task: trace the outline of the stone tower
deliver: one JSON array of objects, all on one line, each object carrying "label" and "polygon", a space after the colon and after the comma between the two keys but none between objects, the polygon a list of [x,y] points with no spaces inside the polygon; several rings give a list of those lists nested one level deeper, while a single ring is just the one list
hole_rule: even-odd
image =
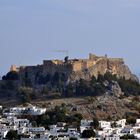
[{"label": "stone tower", "polygon": [[15,65],[11,65],[10,70],[11,71],[18,72],[17,66]]}]

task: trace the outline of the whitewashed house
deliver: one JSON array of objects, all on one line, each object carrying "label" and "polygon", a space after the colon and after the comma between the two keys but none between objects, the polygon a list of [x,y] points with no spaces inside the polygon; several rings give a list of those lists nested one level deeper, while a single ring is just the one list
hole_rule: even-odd
[{"label": "whitewashed house", "polygon": [[110,128],[111,126],[111,122],[103,121],[99,121],[99,127],[103,129],[106,128]]},{"label": "whitewashed house", "polygon": [[0,104],[0,110],[4,109],[3,108]]},{"label": "whitewashed house", "polygon": [[125,127],[126,123],[126,119],[121,119],[123,120],[116,121],[116,125],[119,127]]},{"label": "whitewashed house", "polygon": [[77,128],[71,127],[69,127],[68,130],[68,132],[67,132],[70,138],[71,137],[76,137],[76,138],[80,136],[80,132],[79,134]]},{"label": "whitewashed house", "polygon": [[[57,140],[69,140],[69,136],[67,135],[58,135],[57,138]],[[53,140],[51,139],[49,138],[49,140]]]},{"label": "whitewashed house", "polygon": [[8,132],[8,130],[0,130],[0,139],[2,139],[6,138],[6,136]]},{"label": "whitewashed house", "polygon": [[14,117],[16,114],[14,113],[3,113],[3,116],[9,117],[10,116]]},{"label": "whitewashed house", "polygon": [[140,119],[136,119],[136,126],[140,126]]},{"label": "whitewashed house", "polygon": [[30,115],[40,115],[45,114],[46,110],[46,108],[39,108],[34,106],[26,109],[26,111],[27,109]]},{"label": "whitewashed house", "polygon": [[10,131],[11,130],[17,130],[17,126],[13,125],[0,124],[0,130],[6,130]]},{"label": "whitewashed house", "polygon": [[134,132],[132,127],[130,126],[125,126],[122,130],[120,134],[120,136],[122,136],[128,134],[132,135],[133,133]]},{"label": "whitewashed house", "polygon": [[16,115],[22,115],[26,108],[24,107],[25,108],[21,107],[12,107],[14,108],[10,108],[10,113],[14,113]]},{"label": "whitewashed house", "polygon": [[43,127],[31,127],[29,128],[29,132],[30,132],[34,134],[44,134],[45,132],[45,128]]},{"label": "whitewashed house", "polygon": [[7,123],[7,119],[5,118],[1,118],[0,121],[0,123],[5,124],[3,123]]},{"label": "whitewashed house", "polygon": [[140,133],[138,133],[134,134],[135,137],[139,139],[140,139]]},{"label": "whitewashed house", "polygon": [[90,124],[94,121],[92,120],[81,120],[81,126],[90,126]]},{"label": "whitewashed house", "polygon": [[121,136],[121,132],[123,128],[124,127],[116,127],[118,128],[114,128],[113,134],[115,134]]},{"label": "whitewashed house", "polygon": [[14,121],[14,125],[16,125],[18,127],[27,127],[29,124],[29,120],[27,119],[15,119]]},{"label": "whitewashed house", "polygon": [[140,138],[140,126],[134,126],[133,128],[133,132],[134,136],[138,138],[139,140]]},{"label": "whitewashed house", "polygon": [[68,127],[68,133],[78,132],[76,131],[78,131],[77,128],[72,127]]},{"label": "whitewashed house", "polygon": [[30,106],[32,107],[18,107],[10,108],[10,113],[12,113],[16,115],[40,115],[45,114],[46,110],[46,108],[41,108],[34,106]]},{"label": "whitewashed house", "polygon": [[13,121],[17,119],[17,117],[13,116],[9,116],[5,119],[7,119],[7,122],[11,124],[15,122]]},{"label": "whitewashed house", "polygon": [[19,129],[18,127],[17,133],[18,131],[18,135],[27,134],[28,136],[29,132],[29,128],[27,127],[20,127]]},{"label": "whitewashed house", "polygon": [[93,120],[81,120],[80,131],[80,133],[83,133],[84,130],[87,130],[91,128],[91,122],[92,124]]},{"label": "whitewashed house", "polygon": [[104,139],[106,140],[120,140],[120,136],[116,135],[111,135],[113,136],[109,136]]},{"label": "whitewashed house", "polygon": [[58,129],[57,130],[57,125],[51,125],[49,126],[50,130],[51,135],[52,134],[56,134]]}]

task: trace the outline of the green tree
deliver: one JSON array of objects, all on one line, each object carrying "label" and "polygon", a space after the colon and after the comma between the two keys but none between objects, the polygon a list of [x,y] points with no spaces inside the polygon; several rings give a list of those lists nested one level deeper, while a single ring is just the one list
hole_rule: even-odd
[{"label": "green tree", "polygon": [[101,83],[105,81],[104,77],[105,76],[100,74],[100,72],[98,75],[97,82]]},{"label": "green tree", "polygon": [[35,91],[32,90],[34,89],[27,87],[20,87],[18,92],[20,97],[22,98],[20,99],[24,102],[22,103],[30,102],[31,100],[36,98]]},{"label": "green tree", "polygon": [[78,119],[77,120],[79,123],[83,118],[82,114],[78,113],[77,113],[73,116]]},{"label": "green tree", "polygon": [[44,86],[41,92],[42,95],[48,95],[49,94],[49,90],[47,86]]},{"label": "green tree", "polygon": [[93,86],[94,85],[97,83],[97,80],[93,75],[90,82]]},{"label": "green tree", "polygon": [[136,121],[136,118],[134,117],[128,117],[126,120],[127,124],[130,124],[135,125]]},{"label": "green tree", "polygon": [[94,129],[98,129],[99,127],[99,121],[95,118],[93,118],[93,123],[92,121],[91,125]]},{"label": "green tree", "polygon": [[104,76],[104,79],[108,81],[109,82],[116,81],[117,79],[116,75],[111,74],[110,72],[106,72]]},{"label": "green tree", "polygon": [[90,87],[90,82],[87,81],[83,79],[80,79],[76,87],[76,95],[79,96],[91,96],[92,94],[92,90],[93,92],[91,85]]},{"label": "green tree", "polygon": [[68,63],[69,57],[67,55],[64,59],[65,63]]},{"label": "green tree", "polygon": [[59,82],[60,78],[60,74],[57,72],[55,72],[55,73],[52,80],[53,80],[54,84],[55,83]]},{"label": "green tree", "polygon": [[11,130],[7,133],[6,138],[10,140],[14,140],[18,139],[18,136],[17,131]]},{"label": "green tree", "polygon": [[70,138],[70,140],[79,140],[76,138]]},{"label": "green tree", "polygon": [[135,139],[137,138],[133,135],[132,135],[129,134],[125,135],[119,138],[122,139],[126,140],[131,139]]},{"label": "green tree", "polygon": [[88,138],[95,137],[95,132],[92,130],[84,130],[82,134],[82,138]]},{"label": "green tree", "polygon": [[37,122],[35,121],[33,121],[32,124],[33,127],[37,127]]},{"label": "green tree", "polygon": [[111,125],[112,129],[113,128],[117,127],[117,123],[115,122],[114,121]]},{"label": "green tree", "polygon": [[139,82],[135,81],[128,79],[130,80],[126,80],[123,78],[119,78],[121,79],[117,79],[117,81],[119,84],[122,90],[125,94],[126,96],[133,95],[140,95],[140,86]]},{"label": "green tree", "polygon": [[95,88],[95,95],[94,96],[104,95],[103,94],[105,93],[106,89],[104,85],[105,84],[99,83],[101,84],[96,84],[94,88]]},{"label": "green tree", "polygon": [[137,129],[137,133],[140,133],[140,129]]},{"label": "green tree", "polygon": [[12,72],[8,72],[5,77],[4,75],[2,78],[2,80],[18,80],[19,78],[18,73],[14,71],[10,71]]},{"label": "green tree", "polygon": [[67,85],[66,87],[65,94],[66,92],[65,96],[67,97],[71,97],[74,96],[74,92],[73,94],[74,89],[73,85],[71,83]]}]

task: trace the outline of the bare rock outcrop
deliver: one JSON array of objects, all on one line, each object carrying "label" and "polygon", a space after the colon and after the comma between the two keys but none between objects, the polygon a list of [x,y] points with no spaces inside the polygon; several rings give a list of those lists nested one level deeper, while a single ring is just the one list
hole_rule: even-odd
[{"label": "bare rock outcrop", "polygon": [[127,65],[125,65],[123,60],[119,59],[118,60],[116,59],[103,58],[101,59],[93,66],[88,69],[82,70],[83,71],[72,72],[71,76],[70,74],[70,79],[71,81],[75,81],[81,79],[81,78],[87,80],[88,80],[93,76],[98,77],[98,74],[104,75],[107,72],[109,72],[113,74],[114,75],[115,75],[120,78],[121,77],[126,79],[126,80],[130,79],[134,81],[139,81],[137,77],[133,74],[132,73]]}]

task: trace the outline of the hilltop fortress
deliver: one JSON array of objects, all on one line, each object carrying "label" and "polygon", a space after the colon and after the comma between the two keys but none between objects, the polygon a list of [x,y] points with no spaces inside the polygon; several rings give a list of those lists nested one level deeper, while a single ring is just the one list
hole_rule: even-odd
[{"label": "hilltop fortress", "polygon": [[21,66],[18,68],[17,69],[15,65],[12,65],[10,71],[16,71],[19,73],[20,81],[24,81],[22,80],[26,78],[30,79],[30,80],[32,84],[36,84],[39,79],[41,77],[45,79],[47,77],[48,79],[48,75],[52,77],[53,76],[57,73],[63,76],[66,81],[75,81],[80,79],[81,78],[88,80],[94,75],[97,78],[99,73],[103,75],[107,72],[109,72],[118,76],[119,77],[123,77],[126,79],[138,80],[136,76],[132,74],[127,65],[125,65],[124,60],[121,58],[108,58],[107,55],[103,56],[97,56],[93,54],[89,54],[89,58],[87,59],[68,59],[68,57],[65,57],[65,60],[44,60],[42,65],[32,66]]}]

